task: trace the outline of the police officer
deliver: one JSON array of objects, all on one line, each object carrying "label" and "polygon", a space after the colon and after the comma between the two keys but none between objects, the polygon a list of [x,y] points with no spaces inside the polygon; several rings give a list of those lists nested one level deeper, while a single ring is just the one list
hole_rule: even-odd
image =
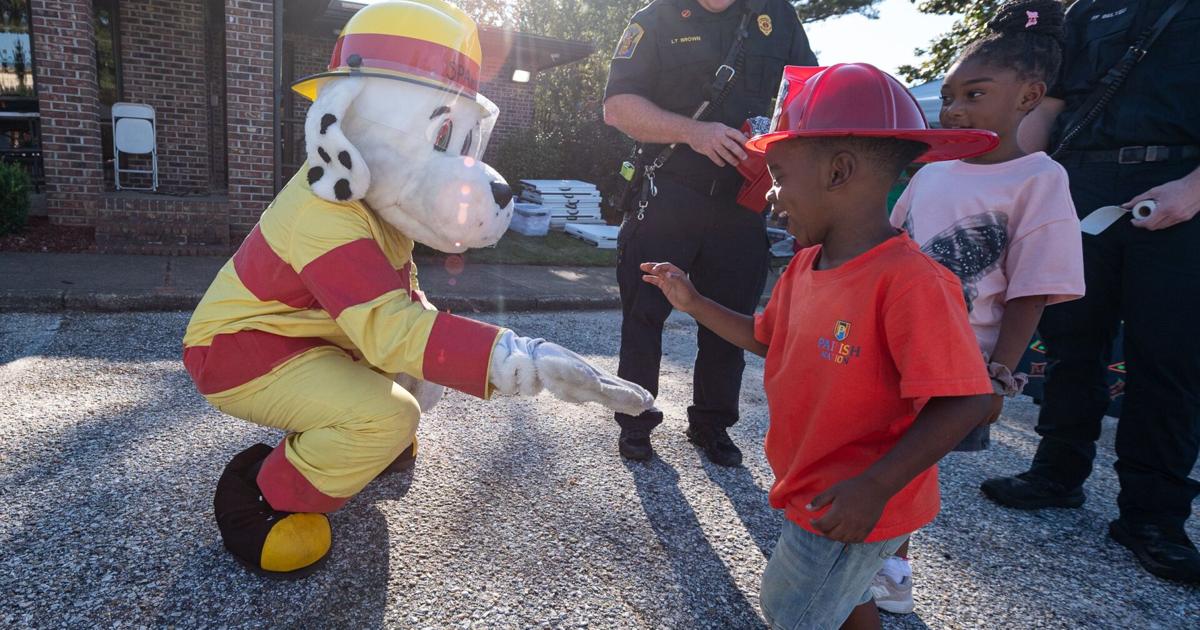
[{"label": "police officer", "polygon": [[[1200,0],[1190,0],[1168,25],[1093,122],[1084,126],[1056,156],[1069,173],[1072,198],[1081,217],[1101,207],[1155,199],[1158,209],[1146,220],[1120,219],[1097,236],[1083,235],[1087,297],[1047,308],[1039,329],[1046,342],[1050,363],[1037,431],[1043,437],[1028,473],[985,481],[981,489],[995,501],[1014,508],[1079,507],[1085,499],[1081,486],[1091,471],[1102,418],[1109,403],[1104,372],[1119,325],[1124,321],[1127,385],[1116,441],[1120,518],[1109,525],[1110,536],[1133,551],[1148,572],[1166,578],[1200,583],[1200,557],[1183,529],[1200,484],[1189,477],[1200,448],[1200,218],[1200,116]],[[1080,0],[1066,15],[1063,69],[1059,84],[1022,125],[1022,142],[1028,150],[1057,146],[1103,75],[1177,0]]]},{"label": "police officer", "polygon": [[[644,212],[628,212],[619,234],[618,279],[623,307],[619,374],[657,394],[663,324],[672,309],[660,291],[642,281],[638,264],[648,261],[669,261],[686,270],[701,293],[740,313],[753,314],[764,288],[769,259],[763,215],[737,205],[736,196],[742,181],[734,166],[746,157],[740,128],[747,118],[768,115],[785,65],[816,65],[816,60],[793,7],[785,0],[656,0],[633,16],[614,53],[604,104],[604,121],[646,145],[643,153],[651,159],[668,143],[677,147],[654,178],[655,195],[648,196]],[[712,462],[726,466],[739,466],[742,456],[725,431],[738,420],[738,400],[744,363],[742,351],[701,326],[694,372],[694,403],[688,409],[688,438],[701,447]],[[747,36],[726,97],[713,114],[700,121],[690,118],[709,97],[713,77],[731,49],[744,14],[748,13]],[[662,421],[662,413],[654,409],[637,417],[616,414],[621,428],[619,451],[626,458],[643,460],[651,458],[650,430]]]}]

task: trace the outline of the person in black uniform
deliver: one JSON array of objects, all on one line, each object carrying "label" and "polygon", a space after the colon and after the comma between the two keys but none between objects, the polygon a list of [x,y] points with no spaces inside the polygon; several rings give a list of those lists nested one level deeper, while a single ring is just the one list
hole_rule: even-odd
[{"label": "person in black uniform", "polygon": [[[643,153],[653,159],[666,144],[677,143],[677,148],[655,177],[656,195],[649,197],[646,211],[628,213],[618,236],[618,277],[623,307],[619,374],[657,394],[663,324],[672,309],[661,292],[641,280],[640,262],[668,260],[688,272],[698,290],[725,306],[748,315],[755,311],[764,289],[769,261],[764,216],[739,206],[735,199],[742,180],[734,165],[746,157],[740,128],[747,118],[770,115],[784,66],[817,64],[794,8],[784,0],[766,0],[749,18],[743,56],[736,64],[731,88],[720,107],[703,122],[690,118],[708,98],[713,77],[732,46],[749,0],[656,0],[633,16],[614,53],[604,103],[604,121],[646,145]],[[738,420],[738,400],[744,364],[743,351],[701,326],[694,372],[694,403],[688,409],[688,436],[717,465],[738,466],[742,456],[725,431]],[[626,458],[643,460],[651,458],[650,431],[663,420],[661,412],[654,409],[637,417],[616,414],[621,428],[619,451]]]},{"label": "person in black uniform", "polygon": [[[1146,570],[1165,578],[1200,583],[1200,556],[1183,529],[1200,484],[1189,477],[1200,447],[1200,264],[1200,129],[1200,1],[1192,0],[1168,25],[1093,123],[1085,126],[1056,157],[1069,173],[1072,198],[1081,218],[1101,207],[1155,199],[1158,209],[1146,220],[1120,219],[1097,236],[1083,235],[1087,294],[1083,299],[1046,308],[1039,330],[1046,343],[1050,364],[1037,429],[1042,438],[1029,472],[990,480],[981,485],[986,496],[1014,508],[1079,507],[1086,500],[1081,486],[1091,471],[1103,415],[1110,402],[1104,380],[1114,338],[1123,319],[1128,384],[1116,438],[1120,518],[1109,525],[1110,536],[1133,551]],[[1057,145],[1099,80],[1175,0],[1079,0],[1067,14],[1064,59],[1059,84],[1021,126],[1022,142],[1029,151]]]}]

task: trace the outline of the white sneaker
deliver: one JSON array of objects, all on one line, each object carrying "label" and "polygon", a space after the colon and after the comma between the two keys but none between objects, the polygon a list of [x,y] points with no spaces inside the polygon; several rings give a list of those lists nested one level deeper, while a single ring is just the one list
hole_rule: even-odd
[{"label": "white sneaker", "polygon": [[908,614],[914,611],[914,602],[912,592],[912,585],[911,568],[907,560],[897,557],[887,558],[883,567],[874,577],[871,584],[871,593],[878,608],[886,612],[896,614]]}]

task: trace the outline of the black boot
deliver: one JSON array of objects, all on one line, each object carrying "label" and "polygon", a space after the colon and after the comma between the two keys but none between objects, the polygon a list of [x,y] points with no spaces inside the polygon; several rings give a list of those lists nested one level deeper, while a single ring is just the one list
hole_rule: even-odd
[{"label": "black boot", "polygon": [[415,464],[417,454],[418,446],[416,437],[414,436],[412,444],[407,448],[378,475],[383,476],[406,471],[411,469]]},{"label": "black boot", "polygon": [[1111,521],[1108,532],[1112,538],[1133,552],[1144,569],[1152,574],[1165,579],[1183,582],[1200,584],[1200,554],[1183,531],[1170,531],[1157,525],[1131,523],[1122,519]]},{"label": "black boot", "polygon": [[642,461],[652,459],[654,452],[650,440],[651,429],[635,428],[622,428],[619,439],[619,451],[621,456],[627,459]]},{"label": "black boot", "polygon": [[725,428],[716,426],[698,425],[693,424],[689,426],[685,434],[690,441],[701,448],[709,460],[715,464],[726,467],[736,467],[742,465],[742,453],[729,437]]},{"label": "black boot", "polygon": [[262,496],[256,480],[263,462],[273,449],[265,444],[257,444],[236,455],[225,468],[218,482],[214,500],[215,517],[225,546],[243,566],[255,573],[271,577],[290,579],[303,577],[318,569],[331,547],[331,532],[327,516],[316,513],[293,513],[274,510]]},{"label": "black boot", "polygon": [[655,455],[650,440],[650,435],[653,428],[662,422],[663,416],[660,410],[653,408],[635,417],[617,413],[616,418],[621,427],[621,431],[618,444],[620,455],[627,459],[638,461],[645,461],[650,459]]},{"label": "black boot", "polygon": [[1012,508],[1029,510],[1053,507],[1066,508],[1080,508],[1086,500],[1086,496],[1081,487],[1069,489],[1062,485],[1029,472],[1025,472],[1012,477],[1003,477],[988,479],[981,484],[981,490],[987,497],[1000,504]]}]

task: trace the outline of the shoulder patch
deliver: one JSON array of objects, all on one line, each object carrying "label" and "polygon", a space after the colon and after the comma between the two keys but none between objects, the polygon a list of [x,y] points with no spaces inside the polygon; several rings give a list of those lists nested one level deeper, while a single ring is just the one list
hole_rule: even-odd
[{"label": "shoulder patch", "polygon": [[632,58],[637,47],[645,32],[643,27],[639,24],[635,23],[630,23],[623,33],[614,53],[613,59],[628,59]]}]

